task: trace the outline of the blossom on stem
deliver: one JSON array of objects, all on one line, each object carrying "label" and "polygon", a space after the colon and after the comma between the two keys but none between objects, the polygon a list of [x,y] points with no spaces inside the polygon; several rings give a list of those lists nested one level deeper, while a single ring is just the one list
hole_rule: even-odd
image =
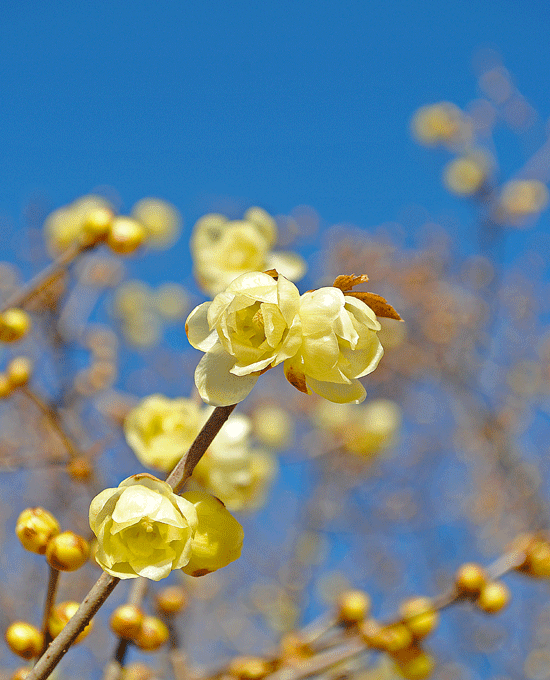
[{"label": "blossom on stem", "polygon": [[107,573],[122,579],[141,576],[154,580],[159,580],[167,576],[172,570],[182,568],[189,562],[193,535],[198,523],[197,512],[193,504],[174,493],[169,485],[144,472],[124,480],[118,487],[104,490],[92,500],[89,513],[90,527],[98,539],[97,562]]},{"label": "blossom on stem", "polygon": [[297,288],[282,275],[254,272],[236,278],[224,292],[193,310],[185,323],[190,344],[206,353],[198,365],[195,374],[195,381],[202,399],[211,405],[224,406],[240,402],[248,395],[262,372],[283,362],[285,375],[291,384],[304,393],[315,392],[328,400],[340,403],[363,401],[367,393],[358,379],[373,371],[379,363],[383,350],[376,334],[381,327],[373,310],[365,300],[372,301],[381,316],[400,317],[382,297],[369,293],[351,293],[351,288],[358,283],[365,281],[366,277],[338,277],[333,286],[306,293],[300,297]]}]

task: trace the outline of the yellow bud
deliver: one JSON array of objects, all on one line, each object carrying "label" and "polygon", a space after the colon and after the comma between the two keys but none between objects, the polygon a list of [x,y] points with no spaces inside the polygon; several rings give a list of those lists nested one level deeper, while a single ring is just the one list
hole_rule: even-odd
[{"label": "yellow bud", "polygon": [[421,107],[414,115],[411,125],[413,134],[420,143],[432,146],[442,144],[449,146],[455,146],[459,143],[466,141],[470,135],[469,126],[461,110],[453,104],[448,102],[441,102],[436,104]]},{"label": "yellow bud", "polygon": [[120,680],[154,680],[159,677],[150,667],[143,663],[139,662],[135,662],[127,665],[123,668],[120,676]]},{"label": "yellow bud", "polygon": [[338,603],[338,618],[342,623],[350,625],[359,623],[364,620],[369,613],[371,601],[369,596],[361,590],[351,590],[342,594]]},{"label": "yellow bud", "polygon": [[19,387],[25,385],[29,380],[32,373],[33,363],[30,358],[22,356],[16,357],[10,361],[6,369],[7,378],[12,387]]},{"label": "yellow bud", "polygon": [[367,620],[361,624],[359,632],[366,645],[374,649],[385,651],[391,653],[395,653],[411,646],[413,641],[411,633],[405,625],[401,623],[396,623],[386,626],[382,626],[377,622],[373,620]]},{"label": "yellow bud", "polygon": [[178,237],[181,229],[181,216],[177,209],[169,203],[160,199],[150,198],[146,198],[137,202],[132,209],[132,216],[142,224],[146,230],[148,243],[153,247],[159,249],[163,249],[168,247],[174,243]]},{"label": "yellow bud", "polygon": [[[48,620],[48,627],[50,634],[54,639],[62,630],[78,609],[80,605],[78,602],[72,601],[66,601],[57,605],[52,612]],[[93,627],[93,619],[76,638],[75,643],[81,642],[91,631]]]},{"label": "yellow bud", "polygon": [[232,660],[229,667],[229,675],[238,680],[260,680],[270,673],[273,669],[273,664],[267,660],[257,657],[244,657],[238,657]]},{"label": "yellow bud", "polygon": [[185,590],[179,586],[170,586],[162,589],[156,596],[156,605],[160,612],[165,615],[171,615],[181,612],[187,605],[188,599]]},{"label": "yellow bud", "polygon": [[59,523],[53,515],[46,510],[40,507],[28,508],[21,513],[18,518],[15,529],[16,534],[25,549],[31,552],[41,554],[45,554],[48,542],[59,533],[60,529]]},{"label": "yellow bud", "polygon": [[107,207],[98,206],[85,214],[82,224],[81,241],[86,244],[94,243],[106,237],[109,231],[114,218],[114,212]]},{"label": "yellow bud", "polygon": [[89,543],[82,537],[70,531],[66,531],[57,535],[50,540],[47,546],[46,553],[46,558],[51,567],[61,571],[75,571],[84,565],[88,559],[90,551]]},{"label": "yellow bud", "polygon": [[488,580],[488,576],[484,568],[475,563],[465,563],[460,567],[455,576],[455,586],[460,594],[468,596],[477,596]]},{"label": "yellow bud", "polygon": [[24,680],[31,674],[32,668],[28,666],[24,666],[19,668],[10,676],[10,680]]},{"label": "yellow bud", "polygon": [[139,635],[144,618],[144,614],[142,610],[135,605],[129,604],[125,604],[116,608],[110,618],[110,626],[112,631],[121,638],[133,640]]},{"label": "yellow bud", "polygon": [[403,618],[404,623],[411,633],[416,639],[425,637],[435,629],[439,621],[439,613],[434,609],[430,599],[423,597],[416,597],[407,600],[402,603],[400,607],[400,613]]},{"label": "yellow bud", "polygon": [[398,669],[402,676],[408,680],[422,680],[430,676],[433,671],[435,664],[433,657],[418,647],[411,647],[398,653],[393,657]]},{"label": "yellow bud", "polygon": [[43,642],[43,635],[36,627],[26,622],[20,621],[12,623],[7,629],[5,636],[7,643],[12,652],[25,659],[30,659],[38,656],[42,648]]},{"label": "yellow bud", "polygon": [[516,218],[522,218],[540,212],[547,206],[549,198],[549,191],[545,184],[538,180],[532,179],[525,180],[513,180],[508,182],[504,185],[500,199],[500,207],[503,212],[505,217]]},{"label": "yellow bud", "polygon": [[143,651],[155,651],[167,641],[169,636],[169,631],[167,627],[161,620],[156,617],[150,616],[144,616],[140,630],[133,642]]},{"label": "yellow bud", "polygon": [[313,651],[311,645],[304,636],[297,632],[293,631],[282,636],[280,643],[281,659],[282,663],[297,663],[311,657],[313,655]]},{"label": "yellow bud", "polygon": [[550,544],[544,539],[537,537],[530,542],[525,551],[525,562],[520,569],[531,576],[542,578],[550,578]]},{"label": "yellow bud", "polygon": [[460,196],[470,196],[476,194],[482,187],[487,177],[487,162],[481,154],[461,157],[451,160],[446,166],[444,170],[443,180],[446,187],[450,192]]},{"label": "yellow bud", "polygon": [[130,217],[119,216],[114,218],[110,226],[107,236],[107,243],[113,252],[120,254],[130,254],[136,251],[142,244],[146,238],[147,234],[145,228],[138,222]]},{"label": "yellow bud", "polygon": [[0,373],[0,399],[7,398],[13,392],[13,387],[5,373]]},{"label": "yellow bud", "polygon": [[85,456],[79,456],[70,460],[66,467],[66,470],[70,477],[76,481],[81,482],[85,482],[89,481],[93,473],[93,467],[90,461]]},{"label": "yellow bud", "polygon": [[24,337],[29,331],[31,327],[31,319],[27,312],[18,308],[9,308],[0,315],[0,342],[10,343],[17,341]]},{"label": "yellow bud", "polygon": [[221,501],[207,493],[200,491],[185,493],[182,497],[195,505],[198,518],[198,524],[192,539],[191,557],[187,565],[182,568],[183,573],[194,576],[201,576],[214,571],[225,566],[240,557],[244,533],[241,525],[229,512]]},{"label": "yellow bud", "polygon": [[478,607],[487,613],[496,613],[500,611],[509,603],[511,595],[509,589],[504,583],[495,581],[496,582],[489,582],[484,585],[476,601]]}]

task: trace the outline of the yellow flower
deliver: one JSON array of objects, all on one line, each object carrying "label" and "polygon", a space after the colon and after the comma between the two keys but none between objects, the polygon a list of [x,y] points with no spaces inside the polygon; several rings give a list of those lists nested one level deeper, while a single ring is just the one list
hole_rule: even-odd
[{"label": "yellow flower", "polygon": [[269,486],[277,471],[277,463],[275,457],[264,451],[251,448],[250,441],[251,421],[247,416],[240,414],[233,414],[221,429],[205,454],[194,469],[193,478],[206,489],[217,497],[231,510],[251,510],[261,506]]},{"label": "yellow flower", "polygon": [[218,294],[212,302],[203,303],[192,312],[185,323],[190,344],[206,353],[195,371],[195,381],[202,399],[211,405],[224,406],[240,402],[249,394],[262,371],[284,362],[285,375],[291,384],[304,393],[315,392],[326,399],[339,403],[361,403],[367,394],[358,379],[374,371],[384,353],[376,334],[381,327],[373,310],[363,300],[344,294],[340,288],[326,287],[300,296],[295,286],[279,274],[277,282],[267,273],[253,272],[239,277],[222,293]]},{"label": "yellow flower", "polygon": [[504,219],[521,219],[530,215],[537,214],[546,208],[549,200],[549,193],[548,189],[544,183],[535,179],[526,179],[524,180],[513,180],[508,182],[503,186],[501,195],[499,199],[499,208]]},{"label": "yellow flower", "polygon": [[383,354],[383,349],[376,334],[381,327],[372,309],[359,299],[344,294],[339,288],[326,287],[301,295],[299,313],[301,323],[302,341],[298,352],[286,361],[284,367],[286,378],[300,391],[310,394],[312,391],[335,403],[362,402],[367,393],[358,379],[372,372],[377,366]]},{"label": "yellow flower", "polygon": [[195,381],[203,401],[216,406],[229,405],[242,401],[252,389],[262,370],[278,364],[295,355],[301,345],[301,333],[299,312],[300,298],[297,288],[283,276],[279,276],[277,281],[268,274],[256,272],[239,275],[224,292],[217,295],[212,302],[203,303],[193,310],[186,321],[186,331],[191,345],[207,353],[198,364],[195,374]]},{"label": "yellow flower", "polygon": [[143,465],[166,472],[171,470],[191,445],[206,419],[206,415],[201,407],[190,399],[181,398],[171,399],[159,394],[154,394],[144,399],[127,414],[124,423],[124,431],[127,442]]},{"label": "yellow flower", "polygon": [[189,562],[193,535],[198,524],[197,511],[192,503],[173,493],[169,485],[144,472],[124,480],[118,487],[104,490],[92,500],[89,513],[90,526],[99,541],[95,560],[107,573],[122,579],[142,576],[156,581],[166,577],[172,570],[182,568]]},{"label": "yellow flower", "polygon": [[472,136],[471,125],[463,112],[455,105],[449,102],[441,102],[421,107],[415,113],[411,123],[412,133],[418,142],[430,146],[435,146],[441,144],[453,148],[464,146]]},{"label": "yellow flower", "polygon": [[192,539],[191,556],[189,562],[182,569],[185,573],[194,576],[201,576],[221,568],[240,557],[244,534],[242,526],[229,512],[219,499],[207,493],[201,491],[187,492],[183,497],[194,505],[198,518],[198,525]]},{"label": "yellow flower", "polygon": [[193,258],[195,275],[200,286],[209,294],[213,296],[224,290],[235,278],[244,273],[275,268],[289,279],[298,280],[305,272],[306,266],[304,261],[299,255],[289,252],[271,252],[277,238],[277,226],[272,217],[265,211],[255,206],[246,212],[243,220],[229,220],[221,214],[207,214],[196,223],[191,240],[191,250]]},{"label": "yellow flower", "polygon": [[78,242],[85,234],[87,219],[99,209],[108,211],[113,214],[111,204],[101,196],[93,195],[88,195],[80,198],[71,203],[56,210],[49,215],[44,224],[45,236],[49,252],[53,256],[58,254],[74,243]]}]

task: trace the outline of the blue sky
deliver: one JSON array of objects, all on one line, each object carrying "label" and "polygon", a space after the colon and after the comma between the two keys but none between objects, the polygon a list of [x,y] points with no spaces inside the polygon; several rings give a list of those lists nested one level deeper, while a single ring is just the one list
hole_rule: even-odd
[{"label": "blue sky", "polygon": [[142,196],[157,195],[174,202],[183,213],[187,228],[220,197],[233,197],[245,205],[258,204],[275,213],[286,213],[299,203],[313,205],[327,223],[352,222],[366,228],[398,217],[405,206],[419,203],[436,213],[458,202],[444,194],[439,182],[440,162],[409,140],[408,121],[419,105],[445,99],[464,105],[476,95],[471,58],[480,45],[495,46],[523,92],[545,120],[549,116],[550,15],[543,0],[523,3],[507,0],[462,3],[432,2],[273,1],[251,2],[186,1],[69,3],[8,0],[4,5],[0,35],[0,216],[17,227],[24,204],[38,192],[55,208],[103,184],[116,188],[126,209]]}]

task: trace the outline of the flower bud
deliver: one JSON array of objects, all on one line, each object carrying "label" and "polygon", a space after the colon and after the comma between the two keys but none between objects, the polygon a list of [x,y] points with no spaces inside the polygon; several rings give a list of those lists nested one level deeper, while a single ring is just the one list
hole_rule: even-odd
[{"label": "flower bud", "polygon": [[508,587],[502,582],[495,581],[486,583],[482,588],[480,593],[476,601],[478,607],[487,613],[496,613],[502,610],[509,602],[511,596]]},{"label": "flower bud", "polygon": [[147,233],[147,239],[151,246],[157,249],[165,249],[175,242],[181,230],[181,216],[176,208],[168,202],[159,199],[151,198],[144,198],[137,202],[132,209],[132,217],[139,221],[143,226]]},{"label": "flower bud", "polygon": [[273,664],[266,660],[259,657],[250,657],[245,656],[234,658],[231,662],[229,668],[229,675],[237,680],[260,680],[269,674],[273,669]]},{"label": "flower bud", "polygon": [[192,538],[190,560],[182,569],[186,574],[194,576],[201,576],[223,567],[240,557],[244,533],[241,525],[229,512],[221,501],[207,493],[200,491],[185,493],[182,497],[194,505],[198,518],[198,525]]},{"label": "flower bud", "polygon": [[56,519],[51,513],[40,507],[28,508],[19,515],[16,525],[15,531],[17,536],[25,549],[31,552],[41,554],[45,554],[48,542],[60,532],[60,526]]},{"label": "flower bud", "polygon": [[19,387],[25,385],[29,380],[32,373],[33,363],[31,359],[27,357],[21,356],[20,357],[16,357],[10,361],[6,369],[7,378],[12,387]]},{"label": "flower bud", "polygon": [[437,626],[439,619],[439,614],[433,607],[431,600],[425,597],[416,597],[404,601],[400,607],[400,613],[403,618],[404,623],[415,639],[422,638],[431,633]]},{"label": "flower bud", "polygon": [[89,481],[93,473],[93,467],[90,461],[84,456],[77,456],[69,461],[66,467],[66,470],[70,477],[76,481],[83,483]]},{"label": "flower bud", "polygon": [[422,680],[430,676],[434,668],[435,662],[432,656],[421,649],[413,646],[395,654],[393,658],[401,675],[408,680]]},{"label": "flower bud", "polygon": [[31,319],[27,312],[22,309],[16,308],[9,308],[0,315],[0,342],[11,343],[19,340],[25,336],[29,331],[31,327]]},{"label": "flower bud", "polygon": [[338,619],[343,623],[348,625],[360,623],[369,615],[371,601],[369,596],[361,590],[352,590],[343,593],[338,602]]},{"label": "flower bud", "polygon": [[138,222],[130,217],[119,216],[114,218],[110,226],[107,236],[107,243],[113,252],[120,254],[130,254],[136,251],[142,245],[146,238],[147,234],[145,228]]},{"label": "flower bud", "polygon": [[156,604],[159,611],[165,615],[172,615],[180,612],[186,607],[188,600],[185,590],[179,586],[170,586],[162,589],[156,596]]},{"label": "flower bud", "polygon": [[[48,620],[48,629],[52,638],[56,638],[68,622],[80,607],[80,603],[73,601],[66,601],[57,605],[52,612]],[[91,631],[93,627],[93,619],[82,631],[75,640],[73,644],[81,642]]]},{"label": "flower bud", "polygon": [[12,652],[25,659],[31,659],[37,657],[42,649],[43,641],[43,635],[36,627],[26,622],[20,621],[13,623],[7,628],[5,636],[7,643]]},{"label": "flower bud", "polygon": [[47,546],[46,553],[46,558],[50,566],[60,571],[75,571],[84,565],[88,559],[90,551],[89,543],[82,537],[70,531],[66,531],[57,535],[50,540]]},{"label": "flower bud", "polygon": [[528,575],[541,578],[546,578],[550,577],[550,545],[547,540],[536,536],[528,545],[525,550],[525,561],[521,566],[521,570]]},{"label": "flower bud", "polygon": [[99,206],[86,213],[82,221],[80,237],[81,241],[85,244],[92,244],[106,237],[109,231],[114,218],[114,212],[108,207]]},{"label": "flower bud", "polygon": [[125,604],[116,608],[110,618],[110,626],[112,631],[121,638],[133,640],[139,635],[144,618],[144,613],[140,608],[135,605],[129,604]]},{"label": "flower bud", "polygon": [[10,396],[13,390],[13,386],[10,382],[6,374],[4,373],[0,373],[0,399],[6,398]]},{"label": "flower bud", "polygon": [[460,567],[455,576],[455,586],[460,594],[468,596],[477,596],[488,580],[488,576],[484,568],[475,563],[465,563]]},{"label": "flower bud", "polygon": [[31,674],[32,668],[28,666],[19,667],[10,677],[10,680],[24,680]]},{"label": "flower bud", "polygon": [[169,631],[167,627],[159,618],[152,616],[144,616],[140,630],[133,642],[143,651],[155,651],[167,641],[169,636]]}]

